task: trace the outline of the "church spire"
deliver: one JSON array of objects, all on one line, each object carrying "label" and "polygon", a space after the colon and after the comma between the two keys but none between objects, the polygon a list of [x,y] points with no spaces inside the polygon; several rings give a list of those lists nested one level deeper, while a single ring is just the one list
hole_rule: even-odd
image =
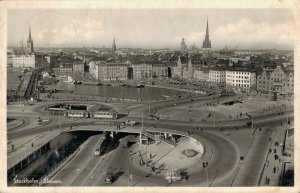
[{"label": "church spire", "polygon": [[31,34],[31,27],[29,25],[29,36],[28,41],[31,42],[32,41]]},{"label": "church spire", "polygon": [[115,53],[116,51],[115,37],[114,36],[112,48],[112,52]]},{"label": "church spire", "polygon": [[207,19],[206,32],[206,36],[209,37],[209,30],[208,23],[208,19]]},{"label": "church spire", "polygon": [[29,33],[27,43],[27,50],[31,52],[29,53],[33,53],[34,51],[33,44],[33,40],[31,34],[31,28],[29,25]]},{"label": "church spire", "polygon": [[211,48],[211,42],[209,38],[209,32],[208,21],[208,17],[207,19],[206,32],[204,41],[203,42],[202,48]]}]

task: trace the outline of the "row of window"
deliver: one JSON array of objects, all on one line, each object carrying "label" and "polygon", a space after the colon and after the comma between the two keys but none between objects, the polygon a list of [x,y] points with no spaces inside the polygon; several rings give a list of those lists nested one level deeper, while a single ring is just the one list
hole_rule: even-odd
[{"label": "row of window", "polygon": [[[293,84],[287,84],[283,83],[283,86],[286,86],[286,84],[289,88],[289,86],[293,87],[295,85]],[[267,83],[268,85],[268,82],[262,81],[257,82],[260,84],[266,84]],[[278,85],[278,84],[277,83],[277,85]],[[260,86],[260,85],[259,84],[259,86]]]},{"label": "row of window", "polygon": [[226,81],[231,82],[239,82],[250,83],[250,81],[248,80],[238,80],[234,81],[236,80],[226,79]]}]

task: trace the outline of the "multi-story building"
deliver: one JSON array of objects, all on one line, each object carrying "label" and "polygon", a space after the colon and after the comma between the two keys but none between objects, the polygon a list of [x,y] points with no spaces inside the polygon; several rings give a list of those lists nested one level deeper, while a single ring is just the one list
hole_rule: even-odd
[{"label": "multi-story building", "polygon": [[284,67],[281,65],[277,65],[277,67],[272,71],[271,75],[271,79],[270,83],[271,91],[275,91],[281,93],[285,93],[286,81],[286,76]]},{"label": "multi-story building", "polygon": [[126,80],[128,76],[128,65],[124,63],[105,63],[95,62],[91,62],[90,65],[90,72],[94,78],[103,81],[124,80]]},{"label": "multi-story building", "polygon": [[73,64],[71,63],[63,63],[59,68],[59,72],[65,74],[69,74],[73,72]]},{"label": "multi-story building", "polygon": [[99,79],[98,75],[99,77],[99,72],[98,72],[99,70],[98,65],[101,64],[101,61],[93,60],[91,60],[89,64],[89,72],[92,76],[94,78],[98,80]]},{"label": "multi-story building", "polygon": [[168,67],[164,64],[153,64],[152,67],[152,76],[153,78],[168,77]]},{"label": "multi-story building", "polygon": [[257,74],[257,91],[260,91],[261,93],[268,94],[270,92],[271,88],[271,74],[273,70],[274,69],[264,68],[261,72]]},{"label": "multi-story building", "polygon": [[246,70],[240,69],[242,70],[226,70],[226,87],[228,88],[232,88],[236,90],[242,91],[249,92],[252,90],[256,89],[256,72],[252,70],[244,69]]},{"label": "multi-story building", "polygon": [[23,68],[28,67],[35,68],[35,55],[33,54],[22,54],[18,55],[13,55],[12,58],[12,63],[14,68]]},{"label": "multi-story building", "polygon": [[152,64],[149,64],[143,63],[141,64],[133,64],[129,67],[131,67],[133,71],[133,79],[145,79],[152,78],[153,67]]},{"label": "multi-story building", "polygon": [[294,90],[294,73],[293,69],[286,69],[281,65],[277,65],[275,69],[263,69],[262,73],[258,74],[257,85],[257,90],[263,93],[277,92],[281,94],[293,94]]},{"label": "multi-story building", "polygon": [[226,84],[226,71],[224,69],[220,68],[213,68],[209,70],[209,82],[211,86],[213,86],[224,87]]},{"label": "multi-story building", "polygon": [[294,92],[294,71],[292,70],[286,70],[286,75],[285,88],[286,94],[293,94]]},{"label": "multi-story building", "polygon": [[209,80],[209,70],[207,69],[196,69],[194,72],[194,79],[198,80],[202,82],[208,82]]},{"label": "multi-story building", "polygon": [[77,59],[75,61],[74,59],[73,66],[73,72],[79,73],[83,74],[84,72],[84,64],[81,60]]}]

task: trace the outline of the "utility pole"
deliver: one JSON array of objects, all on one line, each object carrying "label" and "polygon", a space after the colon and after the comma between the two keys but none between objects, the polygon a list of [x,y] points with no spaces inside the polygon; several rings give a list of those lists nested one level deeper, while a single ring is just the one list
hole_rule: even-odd
[{"label": "utility pole", "polygon": [[61,132],[61,123],[60,118],[61,110],[60,112],[61,108],[61,107],[60,105],[59,116],[59,135]]},{"label": "utility pole", "polygon": [[253,119],[253,115],[251,115],[251,121],[252,131],[252,135],[254,135],[254,126]]}]

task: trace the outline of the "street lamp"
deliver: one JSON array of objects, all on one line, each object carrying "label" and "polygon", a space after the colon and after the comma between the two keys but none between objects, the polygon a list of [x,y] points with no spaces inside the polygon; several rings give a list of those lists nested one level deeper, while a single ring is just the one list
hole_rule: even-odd
[{"label": "street lamp", "polygon": [[209,183],[208,174],[208,167],[206,165],[206,173],[207,183],[207,187],[209,187]]}]

